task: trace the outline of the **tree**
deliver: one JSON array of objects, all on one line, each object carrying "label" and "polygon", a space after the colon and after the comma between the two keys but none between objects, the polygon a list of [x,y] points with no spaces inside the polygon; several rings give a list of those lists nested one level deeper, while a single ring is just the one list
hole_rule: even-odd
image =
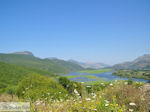
[{"label": "tree", "polygon": [[64,77],[59,77],[58,82],[59,80],[59,82],[64,88],[68,88],[70,83],[70,80],[68,78]]}]

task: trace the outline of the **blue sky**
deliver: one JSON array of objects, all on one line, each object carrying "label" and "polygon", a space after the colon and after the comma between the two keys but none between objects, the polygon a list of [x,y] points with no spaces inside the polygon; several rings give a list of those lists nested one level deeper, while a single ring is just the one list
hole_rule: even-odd
[{"label": "blue sky", "polygon": [[141,55],[146,54],[150,54],[150,0],[0,0],[0,52],[5,53],[25,50],[33,52],[35,56],[43,58],[48,57],[55,57],[63,59],[74,59],[79,61],[92,62],[103,62],[109,64],[113,64],[122,62],[126,61],[130,61]]}]

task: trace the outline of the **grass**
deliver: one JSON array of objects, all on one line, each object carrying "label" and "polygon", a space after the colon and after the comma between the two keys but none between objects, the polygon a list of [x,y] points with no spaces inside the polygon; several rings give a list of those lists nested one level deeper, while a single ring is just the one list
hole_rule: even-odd
[{"label": "grass", "polygon": [[[135,83],[131,85],[127,85],[123,82],[125,81],[116,81],[118,82],[114,82],[112,86],[109,85],[104,89],[95,93],[88,94],[86,97],[82,98],[79,96],[78,96],[75,98],[71,98],[65,101],[66,100],[56,101],[54,102],[49,105],[47,104],[43,106],[43,103],[38,105],[36,108],[42,112],[49,111],[47,110],[54,112],[95,112],[131,112],[129,111],[133,110],[133,112],[148,112],[149,104],[148,106],[148,101],[147,99],[143,99],[144,97],[145,96],[141,96],[142,92],[137,86],[136,88],[136,83]],[[130,103],[134,103],[136,105],[130,105]],[[106,83],[103,84],[106,85]]]},{"label": "grass", "polygon": [[[78,95],[75,97],[70,97],[69,99],[63,100],[62,99],[55,101],[57,100],[50,102],[46,101],[38,100],[34,102],[31,102],[31,112],[36,112],[34,111],[43,112],[49,112],[47,111],[56,112],[131,112],[129,111],[136,112],[148,112],[149,110],[149,104],[150,100],[144,96],[144,95],[137,85],[142,84],[139,82],[134,82],[133,84],[129,85],[125,83],[127,81],[113,81],[115,82],[111,82],[108,84],[108,82],[102,84],[102,86],[103,86],[107,85],[107,87],[102,90],[95,92],[94,91],[84,97],[78,96]],[[130,105],[130,103],[134,104],[136,105]],[[3,99],[0,100],[1,101],[3,101]],[[112,84],[114,85],[109,85]],[[3,98],[5,97],[4,95]]]},{"label": "grass", "polygon": [[80,77],[85,77],[91,79],[101,79],[95,76],[89,75],[69,75],[67,76],[63,76],[65,77],[69,78],[68,79]]},{"label": "grass", "polygon": [[[111,83],[121,82],[119,83],[124,82],[126,81],[124,80],[114,80],[108,81],[102,80],[105,78],[99,78],[98,80],[94,81],[93,81],[84,82],[84,84],[89,85],[93,85],[97,84],[95,85],[103,84],[107,85]],[[141,81],[141,83],[142,83],[142,82]]]},{"label": "grass", "polygon": [[[103,83],[105,82],[105,83],[107,82],[103,80],[103,78],[99,78],[98,80],[94,81],[83,82],[85,83],[83,84],[90,85],[91,85]],[[106,81],[108,82],[110,81]]]},{"label": "grass", "polygon": [[109,72],[113,70],[111,69],[100,69],[96,70],[87,70],[79,71],[83,73],[83,72],[88,73],[95,74],[100,73]]}]

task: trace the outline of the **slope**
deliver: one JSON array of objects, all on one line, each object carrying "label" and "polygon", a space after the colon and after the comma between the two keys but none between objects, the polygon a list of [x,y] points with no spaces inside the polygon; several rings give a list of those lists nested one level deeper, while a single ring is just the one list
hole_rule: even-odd
[{"label": "slope", "polygon": [[57,60],[41,59],[36,57],[32,55],[22,54],[15,54],[17,53],[13,54],[12,53],[10,54],[2,54],[1,52],[0,57],[0,61],[3,62],[9,63],[12,64],[20,65],[29,67],[36,68],[48,71],[54,73],[60,74],[61,73],[68,73],[73,71],[77,71],[83,69],[83,68],[76,64],[65,61],[59,60],[55,61]]},{"label": "slope", "polygon": [[146,54],[144,55],[139,57],[133,61],[129,62],[121,63],[122,64],[117,64],[112,67],[115,69],[127,69],[142,70],[150,70],[150,54]]},{"label": "slope", "polygon": [[20,66],[11,64],[7,64],[7,63],[0,62],[0,90],[3,90],[8,87],[11,86],[17,85],[18,83],[19,82],[24,78],[30,74],[34,73],[42,75],[47,76],[53,77],[55,75],[51,73],[49,73],[49,72],[38,69],[23,67],[25,66]]}]

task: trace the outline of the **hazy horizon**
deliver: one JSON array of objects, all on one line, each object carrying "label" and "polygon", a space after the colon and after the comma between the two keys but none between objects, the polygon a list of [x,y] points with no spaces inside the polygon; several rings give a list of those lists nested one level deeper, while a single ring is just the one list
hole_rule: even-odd
[{"label": "hazy horizon", "polygon": [[150,6],[149,8],[150,2],[149,0],[140,1],[142,0],[127,0],[123,1],[117,0],[96,1],[84,0],[80,0],[72,1],[68,0],[60,1],[51,1],[31,0],[33,1],[25,0],[15,0],[7,2],[7,0],[0,0],[0,10],[1,14],[0,23],[0,53],[8,53],[18,51],[31,51],[36,56],[42,58],[51,57],[55,57],[66,60],[72,59],[83,62],[100,62],[111,65],[119,63],[133,60],[140,56],[150,53]]},{"label": "hazy horizon", "polygon": [[[102,62],[92,61],[85,61],[73,59],[68,59],[56,57],[49,57],[51,56],[44,57],[36,56],[36,54],[35,54],[31,51],[24,50],[20,51],[8,52],[2,52],[5,54],[9,54],[19,52],[27,52],[25,51],[33,53],[34,56],[38,58],[45,59],[45,58],[49,58],[53,59],[54,58],[67,61],[71,60],[79,62],[88,63],[101,63],[106,64],[111,66],[117,64],[124,63],[124,62],[128,62],[132,61],[141,56],[146,55],[148,54],[144,54],[137,57],[132,60],[123,61],[123,62],[119,62],[114,64],[110,64]],[[149,53],[148,55],[150,55]],[[0,51],[0,53],[1,53],[1,52]]]}]

